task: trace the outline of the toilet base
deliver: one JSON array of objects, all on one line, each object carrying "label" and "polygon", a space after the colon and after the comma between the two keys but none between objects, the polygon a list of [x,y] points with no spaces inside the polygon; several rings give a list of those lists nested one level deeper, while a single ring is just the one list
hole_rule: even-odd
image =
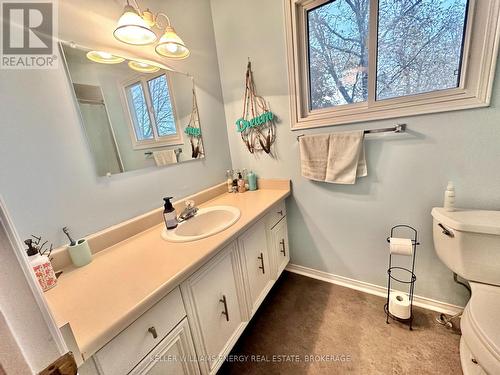
[{"label": "toilet base", "polygon": [[462,369],[464,375],[488,375],[477,362],[474,356],[470,350],[462,336],[460,343],[460,357]]}]

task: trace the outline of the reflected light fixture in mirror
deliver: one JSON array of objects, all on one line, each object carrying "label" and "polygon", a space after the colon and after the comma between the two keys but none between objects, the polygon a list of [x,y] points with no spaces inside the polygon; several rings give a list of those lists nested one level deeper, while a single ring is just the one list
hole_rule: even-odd
[{"label": "reflected light fixture in mirror", "polygon": [[112,54],[108,52],[102,51],[90,51],[86,53],[86,57],[90,60],[94,62],[106,64],[117,64],[122,62],[126,59]]},{"label": "reflected light fixture in mirror", "polygon": [[121,42],[132,45],[146,45],[154,43],[156,41],[157,37],[156,33],[152,30],[150,25],[141,17],[140,13],[133,8],[127,1],[127,5],[125,6],[124,11],[118,22],[117,26],[113,33],[114,37]]},{"label": "reflected light fixture in mirror", "polygon": [[128,66],[133,70],[145,73],[154,73],[160,70],[160,67],[155,65],[139,61],[136,61],[132,60],[128,62]]}]

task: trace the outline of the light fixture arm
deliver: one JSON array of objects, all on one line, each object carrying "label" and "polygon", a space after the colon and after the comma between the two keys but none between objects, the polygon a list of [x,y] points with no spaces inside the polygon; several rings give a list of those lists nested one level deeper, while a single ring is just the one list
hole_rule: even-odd
[{"label": "light fixture arm", "polygon": [[[141,8],[140,8],[138,3],[137,0],[132,0],[133,5],[132,5],[136,10],[139,14],[139,15],[143,15],[142,14]],[[127,5],[130,5],[130,1],[128,0],[127,1]]]},{"label": "light fixture arm", "polygon": [[[170,20],[168,16],[164,13],[162,12],[160,12],[156,14],[155,19],[156,25],[159,29],[163,30],[171,26]],[[166,20],[166,25],[162,25],[162,24],[158,22],[160,17],[164,17]]]}]

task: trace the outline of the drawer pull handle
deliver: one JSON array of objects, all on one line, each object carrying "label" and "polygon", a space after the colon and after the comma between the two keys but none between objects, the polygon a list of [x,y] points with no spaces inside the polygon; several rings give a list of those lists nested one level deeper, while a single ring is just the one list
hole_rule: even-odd
[{"label": "drawer pull handle", "polygon": [[227,305],[226,297],[227,296],[223,295],[219,302],[223,303],[224,309],[224,311],[222,311],[222,315],[225,315],[227,321],[229,322],[229,317]]},{"label": "drawer pull handle", "polygon": [[286,256],[285,241],[283,238],[280,242],[280,243],[282,247],[283,248],[279,251],[284,255],[282,256]]},{"label": "drawer pull handle", "polygon": [[279,215],[283,216],[283,210],[281,210],[277,212]]},{"label": "drawer pull handle", "polygon": [[261,266],[259,266],[259,269],[261,269],[263,274],[265,274],[264,262],[263,257],[263,253],[261,252],[259,257],[257,258],[260,259],[261,263]]},{"label": "drawer pull handle", "polygon": [[443,224],[439,223],[438,226],[442,229],[442,233],[451,238],[455,237],[454,236],[454,233],[445,227]]},{"label": "drawer pull handle", "polygon": [[155,340],[158,336],[157,332],[154,326],[153,326],[149,328],[148,327],[148,332],[152,334],[152,335]]}]

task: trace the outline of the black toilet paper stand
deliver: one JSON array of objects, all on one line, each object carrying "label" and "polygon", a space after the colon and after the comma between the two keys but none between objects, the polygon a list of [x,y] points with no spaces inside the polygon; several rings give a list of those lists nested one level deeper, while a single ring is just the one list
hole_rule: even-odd
[{"label": "black toilet paper stand", "polygon": [[[397,225],[391,228],[390,235],[387,239],[387,242],[390,242],[390,239],[396,231],[402,231],[403,229],[410,230],[412,233],[413,238],[411,239],[413,248],[411,260],[411,269],[392,265],[393,259],[393,254],[389,253],[389,266],[387,271],[388,275],[387,296],[386,304],[384,306],[386,317],[386,323],[389,324],[389,318],[409,325],[409,329],[412,330],[413,316],[413,302],[414,288],[416,279],[415,270],[416,249],[419,244],[418,239],[418,233],[416,229],[407,225]],[[405,319],[396,316],[390,313],[389,306],[391,287],[392,283],[400,283],[407,291],[410,304],[410,317]]]}]

